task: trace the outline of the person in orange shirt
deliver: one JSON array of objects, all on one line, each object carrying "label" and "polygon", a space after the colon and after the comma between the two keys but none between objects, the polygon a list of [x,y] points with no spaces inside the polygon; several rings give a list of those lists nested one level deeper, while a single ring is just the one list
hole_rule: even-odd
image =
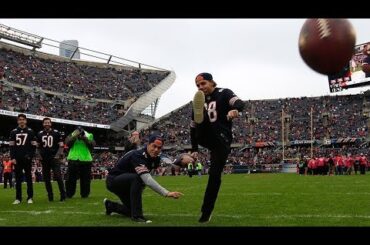
[{"label": "person in orange shirt", "polygon": [[4,189],[8,188],[7,187],[7,182],[9,182],[9,185],[11,189],[13,186],[12,178],[13,166],[13,162],[10,160],[8,155],[5,155],[4,157],[3,164],[2,162],[4,169],[3,171],[4,175]]}]

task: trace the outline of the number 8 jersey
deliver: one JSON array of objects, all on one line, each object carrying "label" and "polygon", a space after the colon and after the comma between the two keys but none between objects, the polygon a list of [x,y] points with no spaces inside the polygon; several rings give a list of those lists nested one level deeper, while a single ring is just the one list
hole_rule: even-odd
[{"label": "number 8 jersey", "polygon": [[[212,94],[205,96],[205,110],[204,121],[200,125],[196,126],[193,115],[190,127],[192,132],[191,137],[192,146],[193,150],[197,150],[197,145],[198,143],[204,146],[213,144],[214,139],[222,143],[227,147],[230,147],[232,139],[232,121],[227,118],[227,115],[230,110],[236,109],[240,112],[243,110],[244,104],[234,93],[232,90],[225,88],[218,88],[216,87]],[[194,130],[197,126],[199,132],[195,134],[193,128]]]}]

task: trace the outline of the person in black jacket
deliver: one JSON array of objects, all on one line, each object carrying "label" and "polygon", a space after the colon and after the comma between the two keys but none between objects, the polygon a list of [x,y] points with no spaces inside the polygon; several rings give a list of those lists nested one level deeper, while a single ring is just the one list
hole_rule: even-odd
[{"label": "person in black jacket", "polygon": [[53,201],[54,199],[53,191],[51,183],[51,170],[53,171],[54,179],[58,180],[57,181],[60,193],[60,201],[65,201],[66,197],[66,193],[64,183],[62,179],[61,172],[61,159],[63,155],[64,140],[61,134],[58,130],[52,128],[52,124],[51,119],[46,117],[42,121],[44,129],[40,131],[37,135],[38,146],[39,152],[39,156],[41,160],[43,177],[48,196],[48,201]]},{"label": "person in black jacket", "polygon": [[27,184],[27,203],[32,204],[33,202],[33,187],[31,171],[32,167],[32,160],[35,154],[36,147],[37,143],[36,140],[36,136],[34,132],[31,128],[27,127],[27,118],[25,114],[18,114],[17,119],[18,127],[12,130],[10,134],[9,147],[10,145],[10,157],[15,167],[16,189],[16,199],[12,204],[20,204],[22,200],[22,188],[23,170]]},{"label": "person in black jacket", "polygon": [[221,183],[221,176],[228,156],[230,152],[230,148],[232,140],[232,120],[238,117],[244,106],[244,102],[237,97],[231,89],[223,88],[218,88],[216,83],[210,73],[201,73],[195,77],[195,82],[198,89],[194,97],[192,118],[190,128],[191,134],[192,156],[197,159],[198,144],[210,150],[210,156],[211,164],[209,172],[209,177],[201,210],[202,214],[198,222],[204,223],[210,221]]},{"label": "person in black jacket", "polygon": [[[169,191],[163,187],[152,178],[150,171],[157,168],[160,164],[160,153],[164,142],[162,138],[158,136],[152,135],[149,139],[149,143],[142,148],[137,150],[132,150],[124,155],[109,172],[109,173],[106,179],[106,186],[108,190],[118,196],[122,203],[115,202],[104,198],[104,203],[106,210],[106,214],[109,215],[113,212],[118,213],[131,218],[135,222],[151,223],[152,222],[144,217],[142,207],[142,193],[145,186],[149,186],[152,190],[165,197],[178,198],[183,194],[175,191],[173,192]],[[193,159],[186,158],[181,161],[176,163],[180,164],[183,162],[193,160]]]}]

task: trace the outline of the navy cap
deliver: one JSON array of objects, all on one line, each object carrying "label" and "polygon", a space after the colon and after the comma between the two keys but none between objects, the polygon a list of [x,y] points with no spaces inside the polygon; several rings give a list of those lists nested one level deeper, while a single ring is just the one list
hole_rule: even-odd
[{"label": "navy cap", "polygon": [[205,72],[202,73],[198,74],[195,79],[195,83],[196,82],[204,80],[209,81],[213,83],[216,88],[217,84],[213,79],[213,78],[212,74]]},{"label": "navy cap", "polygon": [[164,144],[164,140],[163,139],[160,135],[151,135],[149,138],[149,144],[153,143],[154,142],[162,145]]},{"label": "navy cap", "polygon": [[198,81],[204,80],[213,81],[213,76],[209,73],[204,72],[199,74],[198,74],[195,79],[196,83]]}]

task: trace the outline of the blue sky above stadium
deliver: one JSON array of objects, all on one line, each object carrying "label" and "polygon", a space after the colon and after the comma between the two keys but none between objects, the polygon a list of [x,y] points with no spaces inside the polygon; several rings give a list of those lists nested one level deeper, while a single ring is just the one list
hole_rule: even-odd
[{"label": "blue sky above stadium", "polygon": [[[175,83],[161,98],[156,117],[159,117],[189,102],[196,91],[194,80],[196,75],[201,72],[211,72],[219,87],[227,87],[231,89],[244,100],[249,100],[309,96],[330,95],[327,77],[313,71],[304,63],[299,54],[298,47],[298,36],[305,19],[0,19],[0,23],[31,33],[59,41],[73,39],[78,40],[81,47],[112,54],[116,56],[175,71],[177,76]],[[370,19],[350,19],[357,33],[357,44],[370,41]],[[357,93],[369,89],[365,87],[336,93],[341,94]]]}]

